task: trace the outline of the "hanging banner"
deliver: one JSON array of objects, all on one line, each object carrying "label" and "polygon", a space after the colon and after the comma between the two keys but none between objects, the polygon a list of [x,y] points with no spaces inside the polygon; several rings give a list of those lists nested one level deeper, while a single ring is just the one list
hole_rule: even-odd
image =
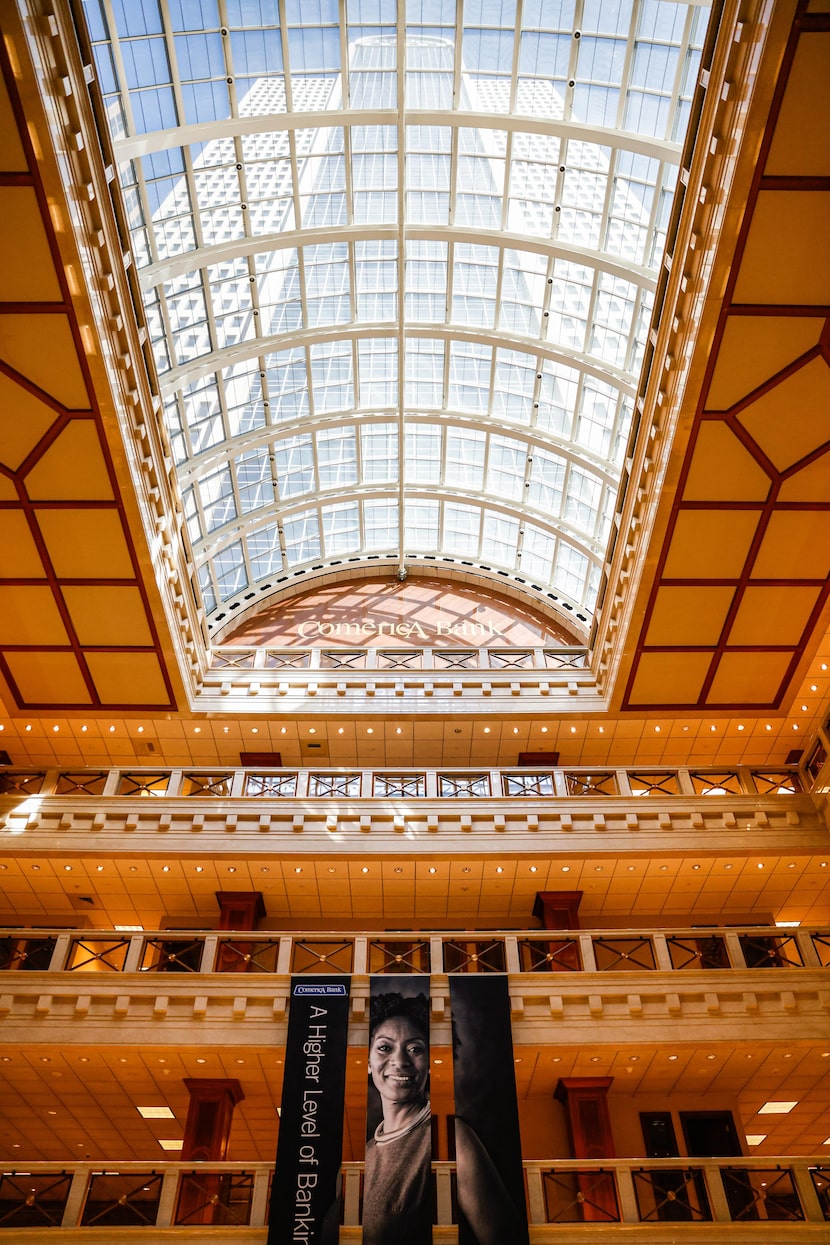
[{"label": "hanging banner", "polygon": [[339,1178],[341,1165],[350,980],[341,978],[292,976],[290,1006],[277,1156],[270,1211],[267,1245],[336,1245],[339,1232],[340,1206]]},{"label": "hanging banner", "polygon": [[455,1148],[459,1218],[459,1245],[529,1245],[507,977],[502,975],[458,975],[449,976],[453,1034],[453,1061],[455,1096]]},{"label": "hanging banner", "polygon": [[368,1058],[367,1140],[366,1144],[363,1203],[363,1245],[431,1245],[434,1216],[430,1093],[429,998],[422,979],[403,976],[374,976],[370,983],[370,1024]]}]

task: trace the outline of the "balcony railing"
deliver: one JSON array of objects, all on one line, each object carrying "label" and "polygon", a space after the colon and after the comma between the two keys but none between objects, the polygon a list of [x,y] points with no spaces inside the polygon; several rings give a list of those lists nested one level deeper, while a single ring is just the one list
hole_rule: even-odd
[{"label": "balcony railing", "polygon": [[0,972],[228,974],[418,974],[429,975],[473,973],[562,974],[687,973],[691,971],[812,970],[830,967],[830,928],[783,930],[763,927],[647,932],[632,930],[510,933],[496,932],[391,934],[168,931],[125,933],[102,930],[5,930],[0,937]]},{"label": "balcony railing", "polygon": [[181,798],[211,801],[233,799],[269,800],[364,799],[435,800],[439,801],[523,799],[564,801],[642,799],[687,800],[706,797],[770,799],[798,795],[805,790],[796,767],[738,767],[731,770],[681,767],[594,767],[422,769],[375,770],[198,768],[134,767],[123,768],[29,769],[0,768],[0,797],[24,801],[32,798],[101,799]]},{"label": "balcony railing", "polygon": [[[618,1224],[626,1240],[625,1224],[757,1224],[747,1237],[761,1245],[798,1239],[784,1225],[830,1224],[830,1168],[819,1159],[786,1158],[693,1160],[667,1159],[556,1160],[524,1163],[528,1214],[533,1240],[562,1240],[560,1233],[548,1236],[544,1225],[580,1225],[580,1237],[594,1225],[605,1233]],[[0,1174],[0,1230],[96,1228],[116,1241],[123,1229],[262,1227],[266,1224],[273,1167],[267,1164],[189,1164],[133,1162],[107,1165],[29,1163],[23,1170],[10,1169]],[[344,1165],[342,1220],[347,1239],[358,1239],[362,1164],[348,1163]],[[454,1163],[434,1163],[437,1226],[453,1224]]]}]

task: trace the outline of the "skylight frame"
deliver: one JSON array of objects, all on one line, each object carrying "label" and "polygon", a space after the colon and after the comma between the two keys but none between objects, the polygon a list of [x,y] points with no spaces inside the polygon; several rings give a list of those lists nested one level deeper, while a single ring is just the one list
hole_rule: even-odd
[{"label": "skylight frame", "polygon": [[[445,442],[449,430],[486,425],[488,453],[494,437],[550,454],[601,482],[592,534],[565,520],[566,502],[548,535],[588,563],[584,583],[598,584],[612,508],[611,487],[619,479],[626,429],[617,422],[623,402],[631,413],[680,141],[668,122],[660,136],[623,132],[627,96],[644,55],[665,60],[667,40],[647,30],[648,22],[682,13],[681,29],[670,84],[665,76],[655,85],[676,111],[692,90],[693,34],[698,48],[705,35],[699,7],[645,1],[632,9],[621,41],[620,84],[613,126],[581,122],[570,115],[580,63],[592,37],[587,2],[575,4],[583,30],[569,32],[568,76],[561,117],[533,116],[522,110],[522,78],[529,77],[521,45],[534,34],[521,13],[539,9],[536,0],[517,0],[516,34],[507,74],[506,61],[492,77],[509,84],[509,116],[492,108],[491,79],[477,83],[463,69],[463,47],[475,2],[442,5],[447,15],[453,8],[459,20],[445,25],[431,52],[432,59],[450,60],[458,109],[406,108],[406,0],[399,0],[400,26],[381,20],[383,45],[361,44],[361,55],[383,62],[395,79],[395,107],[345,109],[353,95],[349,67],[349,33],[362,21],[360,0],[321,0],[329,18],[322,44],[333,67],[336,31],[341,78],[323,77],[316,83],[291,79],[292,39],[285,17],[295,0],[280,0],[278,42],[269,41],[285,77],[284,109],[262,82],[256,88],[276,111],[264,112],[259,98],[245,102],[232,57],[247,36],[232,23],[238,0],[220,0],[223,24],[191,41],[190,50],[204,44],[206,76],[183,74],[174,54],[185,46],[171,19],[180,11],[178,0],[159,5],[162,26],[148,37],[133,33],[112,41],[111,73],[99,38],[96,60],[106,88],[121,87],[121,112],[112,105],[115,154],[131,212],[136,254],[170,427],[194,533],[202,528],[193,545],[202,583],[219,577],[235,586],[212,605],[206,594],[207,614],[215,613],[246,587],[257,587],[246,546],[246,527],[254,539],[269,522],[278,525],[303,510],[296,495],[283,499],[271,456],[275,445],[303,429],[316,456],[318,435],[350,423],[371,425],[395,417],[401,465],[409,422],[440,421]],[[241,423],[224,395],[194,442],[169,396],[235,370],[268,371],[267,358],[293,350],[322,358],[337,340],[356,360],[360,343],[397,340],[398,391],[386,407],[337,388],[322,411],[312,384],[309,411],[274,423],[269,391],[251,392],[250,413]],[[576,403],[593,384],[617,393],[612,448],[510,417],[527,395],[496,389],[496,350],[535,360],[538,369],[530,410],[540,410],[549,367],[570,368],[578,376]],[[445,346],[440,406],[405,401],[406,357],[431,340],[466,343],[493,352],[486,408],[458,409],[450,401],[450,348]],[[413,191],[403,148],[389,152],[388,137],[422,139],[437,127],[450,151],[446,223],[439,218],[409,223],[406,197]],[[408,318],[408,248],[444,249],[447,264],[446,288],[439,283],[427,309],[439,309],[442,295],[449,313],[443,319]],[[384,295],[384,280],[376,280],[374,293],[358,287],[361,247],[397,248],[384,270],[398,270],[396,287]],[[142,90],[166,92],[157,116],[165,116],[171,102],[185,125],[144,131],[131,111]],[[397,491],[383,494],[385,505],[397,501],[397,545],[385,555],[400,561],[419,552],[406,544],[404,525],[407,498],[427,497],[398,469]],[[261,474],[253,486],[266,499],[268,481],[263,454],[271,464],[272,505],[250,507],[233,467],[247,453]],[[525,218],[526,230],[511,191],[520,189],[520,165],[526,193],[534,186],[551,208],[549,231]],[[219,83],[217,47],[224,55],[224,88],[205,86],[204,99],[222,98],[227,87],[228,116],[203,115],[192,82]],[[209,532],[202,496],[205,486],[224,472],[226,504]],[[465,280],[478,287],[483,275],[456,262],[479,249],[494,262],[484,303],[478,290],[461,290]],[[578,609],[586,623],[594,607],[589,588],[574,594],[562,582],[534,580],[536,588],[552,589]],[[140,21],[122,0],[87,0],[88,8],[102,3],[110,28]],[[140,44],[152,46],[155,84],[127,78]],[[241,565],[249,582],[228,577],[217,563],[217,577],[205,567],[240,545]],[[312,497],[319,516],[334,504],[350,504],[349,485],[320,491]],[[356,219],[355,194],[381,195],[375,220]],[[205,200],[208,166],[220,169],[224,188],[214,209]],[[486,507],[507,504],[484,489],[467,490],[463,505]],[[316,177],[312,197],[335,196],[303,222],[304,188]],[[357,477],[353,498],[380,500],[377,481]],[[458,222],[474,206],[476,181],[497,179],[466,225]],[[514,497],[514,515],[543,532],[534,509]],[[552,314],[562,305],[563,279],[576,278],[565,322]],[[527,312],[507,311],[510,293],[525,284]],[[589,184],[596,186],[596,214],[579,223]],[[343,260],[334,268],[312,262],[339,248]],[[273,290],[288,281],[296,296],[275,304]],[[149,227],[152,203],[164,208],[168,223]],[[292,261],[277,282],[267,273],[277,259]],[[522,583],[524,574],[518,554],[506,570]],[[645,185],[643,210],[632,212],[636,188]],[[362,319],[357,303],[381,312],[381,319]],[[460,505],[456,490],[444,484],[441,498]],[[637,241],[628,243],[632,256],[614,253],[637,230]],[[546,170],[556,173],[552,190],[540,184]],[[591,5],[591,12],[606,15],[613,4]],[[633,291],[634,304],[628,312],[619,301]],[[271,149],[280,162],[267,177]],[[466,167],[473,171],[467,188],[461,178]],[[470,323],[452,311],[469,308]],[[167,196],[152,191],[154,184],[169,187]],[[163,72],[162,46],[167,54],[168,82]],[[390,218],[390,194],[396,202],[396,220]],[[363,158],[374,143],[379,159]],[[494,563],[479,546],[478,561]],[[281,570],[297,573],[285,556]],[[352,367],[353,385],[360,383],[359,368]],[[393,0],[380,6],[388,20]],[[317,111],[296,111],[315,102]]]}]

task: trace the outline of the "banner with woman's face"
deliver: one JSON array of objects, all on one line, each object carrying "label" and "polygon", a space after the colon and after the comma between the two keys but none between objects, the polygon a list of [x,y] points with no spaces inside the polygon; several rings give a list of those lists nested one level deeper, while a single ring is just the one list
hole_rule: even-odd
[{"label": "banner with woman's face", "polygon": [[429,980],[403,976],[378,976],[371,978],[368,1059],[367,1131],[363,1195],[363,1245],[431,1245],[434,1214],[430,1089]]}]

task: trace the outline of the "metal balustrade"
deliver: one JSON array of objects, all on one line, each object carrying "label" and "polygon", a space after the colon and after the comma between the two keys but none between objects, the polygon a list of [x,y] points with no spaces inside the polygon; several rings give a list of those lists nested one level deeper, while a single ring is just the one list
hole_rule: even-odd
[{"label": "metal balustrade", "polygon": [[120,934],[105,930],[7,930],[0,940],[0,972],[104,973],[184,973],[355,974],[407,972],[428,975],[471,973],[594,973],[602,975],[742,971],[815,971],[830,967],[830,930],[824,928],[782,932],[770,927],[664,931],[598,930],[510,932],[438,932],[389,935],[382,933],[293,933],[262,931],[147,931]]},{"label": "metal balustrade", "polygon": [[794,768],[736,767],[733,771],[692,769],[685,767],[644,770],[639,768],[535,767],[530,768],[353,770],[289,768],[275,769],[134,767],[101,770],[31,770],[4,768],[0,771],[0,796],[12,801],[40,797],[139,799],[146,797],[222,800],[245,798],[340,798],[383,799],[392,796],[409,799],[435,798],[440,800],[541,798],[573,801],[602,799],[611,802],[633,797],[640,799],[690,800],[699,797],[749,797],[771,801],[805,793],[799,772]]},{"label": "metal balustrade", "polygon": [[385,648],[378,646],[350,649],[317,647],[243,650],[218,647],[211,652],[210,673],[258,671],[273,669],[289,669],[318,670],[345,668],[371,670],[403,668],[428,671],[442,668],[477,670],[519,669],[543,672],[554,670],[587,672],[588,667],[587,650],[581,647],[561,648],[555,647],[499,648],[417,647]]},{"label": "metal balustrade", "polygon": [[[639,1159],[559,1160],[524,1162],[528,1216],[535,1239],[546,1239],[544,1225],[581,1225],[580,1234],[591,1240],[590,1225],[602,1230],[602,1240],[613,1239],[608,1230],[621,1225],[621,1239],[630,1239],[624,1225],[661,1223],[758,1224],[748,1235],[760,1245],[785,1238],[767,1234],[779,1231],[764,1224],[830,1224],[830,1170],[820,1159],[783,1157],[770,1159],[643,1160]],[[88,1227],[102,1230],[130,1228],[130,1238],[144,1239],[138,1229],[244,1227],[263,1227],[266,1223],[274,1165],[263,1163],[111,1163],[105,1171],[91,1163],[40,1163],[0,1173],[0,1229]],[[455,1164],[438,1161],[432,1165],[436,1189],[436,1226],[453,1224]],[[358,1230],[360,1223],[361,1162],[343,1165],[343,1227]]]}]

